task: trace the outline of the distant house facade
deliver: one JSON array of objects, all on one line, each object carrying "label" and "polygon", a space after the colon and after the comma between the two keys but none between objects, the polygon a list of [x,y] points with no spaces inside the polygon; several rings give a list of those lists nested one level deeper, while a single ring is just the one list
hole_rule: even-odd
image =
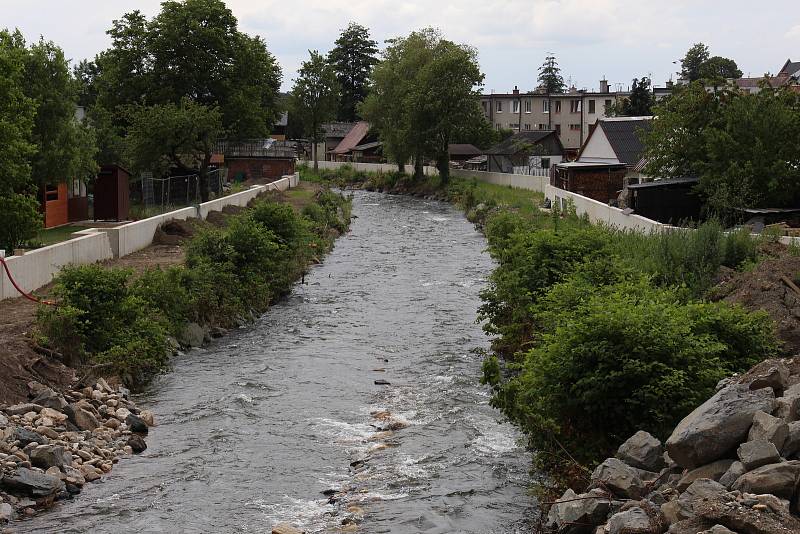
[{"label": "distant house facade", "polygon": [[[332,161],[334,157],[332,152],[342,141],[353,128],[357,124],[350,122],[332,122],[321,125],[324,137],[323,141],[316,145],[318,159]],[[308,155],[313,158],[313,153]]]},{"label": "distant house facade", "polygon": [[554,130],[566,152],[575,155],[589,135],[590,128],[600,118],[606,117],[610,109],[619,99],[629,96],[630,92],[612,91],[607,80],[600,80],[600,90],[596,92],[572,89],[566,93],[551,94],[540,92],[520,92],[516,86],[511,93],[501,94],[486,94],[481,96],[481,105],[485,117],[495,129],[509,129],[516,132],[543,130]]},{"label": "distant house facade", "polygon": [[786,87],[793,91],[800,92],[800,62],[794,62],[789,59],[784,64],[776,75],[772,76],[766,75],[759,77],[746,77],[728,80],[733,85],[742,91],[752,94],[759,93],[764,86],[775,88]]},{"label": "distant house facade", "polygon": [[599,119],[581,150],[576,161],[557,164],[551,179],[551,185],[606,203],[610,202],[615,203],[619,195],[628,183],[640,183],[642,176],[644,146],[643,141],[652,124],[652,117],[619,117]]},{"label": "distant house facade", "polygon": [[562,161],[564,157],[565,150],[555,130],[539,130],[537,131],[525,131],[517,133],[495,146],[486,151],[487,163],[487,171],[492,172],[547,176],[552,166]]},{"label": "distant house facade", "polygon": [[218,159],[227,170],[228,179],[237,181],[252,180],[276,180],[285,175],[294,173],[295,165],[295,147],[293,143],[271,139],[256,139],[235,142],[223,141],[218,142],[215,148],[215,153],[222,155]]},{"label": "distant house facade", "polygon": [[369,142],[376,141],[376,139],[368,139],[370,129],[370,125],[365,121],[359,121],[352,126],[345,136],[337,145],[326,154],[326,159],[334,161],[354,161],[353,148],[363,145]]}]

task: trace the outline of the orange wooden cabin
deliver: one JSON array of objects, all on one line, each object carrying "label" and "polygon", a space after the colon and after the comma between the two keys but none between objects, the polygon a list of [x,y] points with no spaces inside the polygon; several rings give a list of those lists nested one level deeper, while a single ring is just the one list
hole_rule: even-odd
[{"label": "orange wooden cabin", "polygon": [[44,186],[41,191],[41,209],[44,216],[44,228],[50,228],[88,219],[88,199],[86,183],[81,180],[71,180],[67,182],[61,182],[57,184]]}]

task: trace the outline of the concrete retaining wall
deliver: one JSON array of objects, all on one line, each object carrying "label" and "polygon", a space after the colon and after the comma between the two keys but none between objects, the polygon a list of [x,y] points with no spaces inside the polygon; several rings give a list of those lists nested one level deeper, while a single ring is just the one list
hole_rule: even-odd
[{"label": "concrete retaining wall", "polygon": [[[386,163],[382,164],[376,163],[357,163],[343,162],[319,161],[317,166],[321,169],[337,169],[343,166],[347,165],[358,171],[367,172],[378,172],[383,173],[390,172],[394,172],[398,170],[397,165]],[[423,167],[425,175],[432,176],[438,175],[438,168],[431,166]],[[407,164],[406,172],[413,172],[413,166]],[[313,169],[313,161],[306,161],[304,163]]]},{"label": "concrete retaining wall", "polygon": [[[5,259],[15,280],[26,292],[33,291],[49,283],[61,268],[69,264],[87,264],[127,255],[150,246],[157,228],[162,224],[170,220],[183,220],[195,217],[206,218],[210,211],[219,211],[228,205],[244,206],[260,193],[270,190],[284,191],[298,185],[300,177],[297,173],[265,185],[253,186],[248,190],[201,204],[197,206],[184,208],[113,228],[91,228],[75,233],[81,237],[31,251],[20,256],[13,256]],[[0,273],[0,300],[19,296],[4,271]]]},{"label": "concrete retaining wall", "polygon": [[467,179],[475,178],[480,181],[494,184],[504,186],[535,191],[545,193],[545,187],[549,182],[549,178],[545,176],[538,176],[515,174],[467,170],[461,169],[451,169],[451,176]]},{"label": "concrete retaining wall", "polygon": [[554,203],[559,203],[562,210],[566,208],[570,200],[572,202],[578,215],[587,214],[591,222],[603,224],[621,229],[634,230],[647,233],[672,227],[635,214],[625,214],[621,209],[609,206],[601,202],[547,184],[544,191],[545,197],[550,199]]},{"label": "concrete retaining wall", "polygon": [[[71,240],[30,251],[18,256],[12,256],[5,259],[13,278],[24,291],[31,292],[51,282],[55,274],[63,267],[70,264],[82,264],[91,263],[112,258],[113,254],[108,235],[93,229],[78,232],[81,236]],[[8,278],[4,270],[0,274],[0,300],[20,296]]]}]

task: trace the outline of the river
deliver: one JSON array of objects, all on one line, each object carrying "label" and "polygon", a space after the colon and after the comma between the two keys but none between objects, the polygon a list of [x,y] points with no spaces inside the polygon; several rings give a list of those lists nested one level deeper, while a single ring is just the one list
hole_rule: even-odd
[{"label": "river", "polygon": [[[35,518],[13,525],[20,532],[269,533],[276,523],[285,521],[312,532],[341,532],[343,524],[361,533],[528,533],[536,508],[528,492],[530,459],[513,427],[488,405],[489,391],[479,384],[481,357],[475,350],[487,347],[488,341],[475,321],[480,291],[494,265],[484,250],[486,241],[456,209],[446,204],[366,192],[355,192],[351,232],[338,240],[335,249],[290,295],[255,322],[209,345],[176,358],[171,372],[158,378],[136,403],[155,412],[158,427],[151,429],[145,453],[120,462],[102,483],[88,484],[81,495]],[[332,502],[321,492],[337,490]]]}]

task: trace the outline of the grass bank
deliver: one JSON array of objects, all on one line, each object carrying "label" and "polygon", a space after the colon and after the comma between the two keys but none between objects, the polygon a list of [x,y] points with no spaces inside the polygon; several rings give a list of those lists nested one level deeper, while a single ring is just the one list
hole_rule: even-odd
[{"label": "grass bank", "polygon": [[527,434],[536,467],[550,474],[556,492],[566,485],[584,486],[591,469],[640,428],[664,440],[678,421],[712,394],[719,380],[782,352],[772,320],[763,312],[751,312],[740,306],[707,299],[721,272],[748,270],[761,260],[765,246],[775,243],[754,240],[745,232],[727,233],[713,220],[697,228],[645,235],[592,224],[569,208],[565,212],[541,210],[538,193],[456,178],[443,187],[435,177],[418,182],[398,173],[366,174],[347,168],[313,175],[313,179],[374,190],[434,197],[456,203],[483,230],[497,265],[484,292],[478,315],[492,341],[492,351],[485,359],[483,380],[493,389],[492,403]]},{"label": "grass bank", "polygon": [[88,370],[97,375],[116,376],[132,387],[141,387],[153,376],[167,367],[170,357],[181,344],[195,344],[212,333],[217,334],[250,320],[286,294],[312,263],[316,263],[331,248],[336,237],[348,229],[350,220],[350,201],[341,195],[324,189],[315,193],[304,191],[265,195],[256,199],[245,210],[232,210],[225,214],[217,213],[206,221],[176,222],[180,235],[184,236],[185,260],[183,264],[166,268],[151,268],[135,274],[132,269],[108,268],[98,265],[66,267],[55,279],[53,292],[59,305],[55,307],[41,306],[37,315],[37,342],[60,356],[67,365]]}]

